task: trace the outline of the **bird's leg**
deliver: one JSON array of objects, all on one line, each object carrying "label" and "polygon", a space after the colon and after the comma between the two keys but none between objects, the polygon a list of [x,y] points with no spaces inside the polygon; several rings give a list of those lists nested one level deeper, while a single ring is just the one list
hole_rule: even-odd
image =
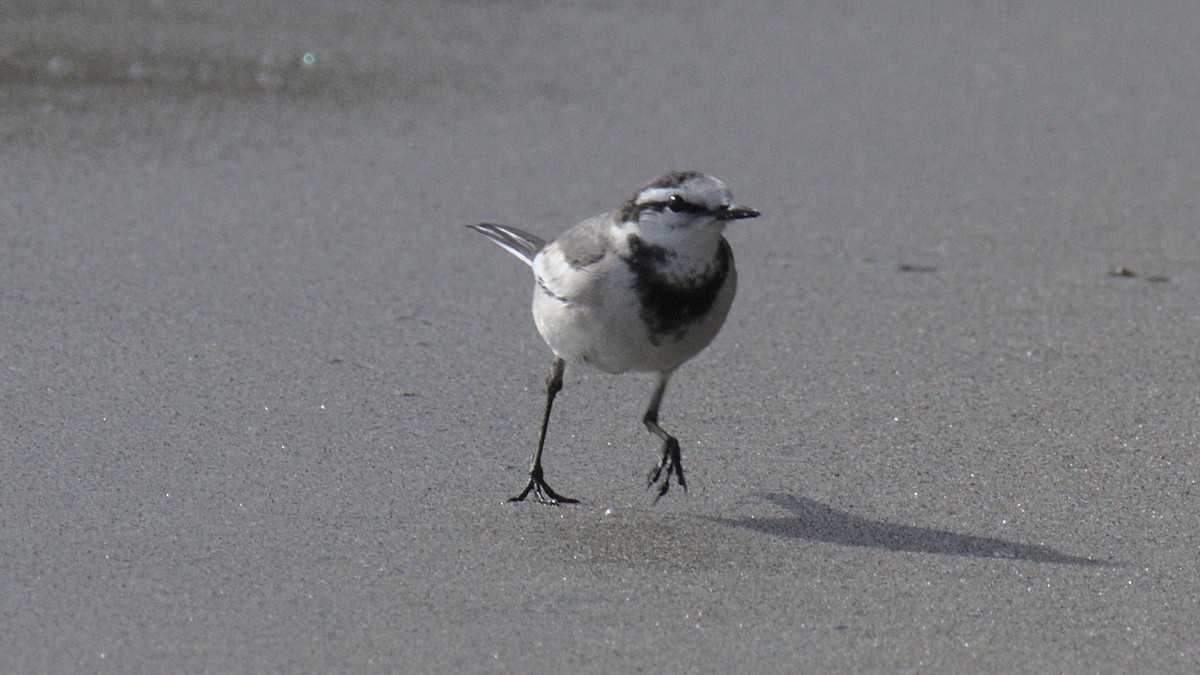
[{"label": "bird's leg", "polygon": [[649,405],[643,417],[643,422],[649,431],[662,439],[661,459],[658,465],[649,473],[647,487],[650,488],[661,480],[655,502],[668,492],[671,474],[675,474],[680,486],[686,491],[687,487],[681,462],[681,452],[678,440],[659,426],[658,421],[659,408],[667,385],[671,375],[671,371],[659,373],[659,378]]},{"label": "bird's leg", "polygon": [[551,371],[546,381],[546,389],[547,397],[543,419],[537,447],[533,454],[529,473],[530,477],[529,482],[522,492],[508,501],[513,502],[522,502],[532,490],[537,500],[542,503],[550,504],[567,503],[578,503],[578,500],[565,497],[555,492],[544,480],[541,460],[553,402],[556,395],[562,388],[562,380],[565,367],[564,360],[556,356],[552,365]]}]

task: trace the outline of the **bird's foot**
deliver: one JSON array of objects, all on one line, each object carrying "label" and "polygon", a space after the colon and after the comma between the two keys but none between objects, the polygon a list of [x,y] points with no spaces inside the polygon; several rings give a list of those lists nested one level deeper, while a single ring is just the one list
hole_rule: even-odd
[{"label": "bird's foot", "polygon": [[555,492],[545,481],[543,477],[540,465],[531,471],[529,482],[520,494],[507,500],[511,502],[523,502],[532,490],[536,500],[541,503],[554,505],[561,504],[579,504],[578,500],[563,496]]},{"label": "bird's foot", "polygon": [[658,492],[654,499],[655,503],[668,492],[672,473],[676,476],[678,484],[686,491],[687,487],[682,467],[680,445],[675,437],[670,437],[664,443],[662,451],[662,458],[659,464],[649,473],[647,485],[648,489],[661,482],[658,488]]}]

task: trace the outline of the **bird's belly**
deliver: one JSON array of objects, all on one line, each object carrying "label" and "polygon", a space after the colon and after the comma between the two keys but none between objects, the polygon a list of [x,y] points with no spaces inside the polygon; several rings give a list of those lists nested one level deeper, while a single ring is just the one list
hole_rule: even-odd
[{"label": "bird's belly", "polygon": [[[533,312],[538,331],[557,356],[571,363],[583,364],[611,373],[634,371],[668,371],[680,365],[704,349],[717,334],[731,306],[736,284],[732,276],[718,295],[709,312],[668,334],[653,334],[636,303],[627,303],[632,297],[628,292],[601,294],[587,300],[567,301],[549,295],[535,287],[533,302]],[[621,298],[624,302],[612,302],[614,297]]]}]

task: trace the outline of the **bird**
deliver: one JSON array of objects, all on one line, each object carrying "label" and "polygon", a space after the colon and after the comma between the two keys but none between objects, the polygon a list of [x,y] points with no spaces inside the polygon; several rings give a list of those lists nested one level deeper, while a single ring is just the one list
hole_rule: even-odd
[{"label": "bird", "polygon": [[670,171],[651,181],[611,211],[579,222],[550,242],[515,227],[486,222],[469,225],[532,267],[535,278],[531,311],[538,331],[553,353],[540,432],[530,462],[528,485],[509,502],[523,502],[531,492],[540,503],[579,503],[554,491],[545,480],[542,458],[554,400],[561,388],[566,364],[591,367],[607,373],[648,372],[657,374],[656,384],[641,422],[662,442],[660,459],[647,478],[647,490],[657,486],[656,502],[668,492],[673,474],[679,486],[686,491],[679,441],[659,424],[659,412],[668,383],[676,369],[708,346],[723,325],[736,293],[737,277],[732,250],[722,233],[731,222],[761,216],[758,210],[734,203],[730,189],[718,178],[696,171]]}]

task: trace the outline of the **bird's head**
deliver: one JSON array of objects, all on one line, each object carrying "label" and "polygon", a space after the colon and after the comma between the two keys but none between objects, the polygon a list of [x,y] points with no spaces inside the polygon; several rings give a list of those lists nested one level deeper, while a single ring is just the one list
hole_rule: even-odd
[{"label": "bird's head", "polygon": [[758,217],[759,211],[735,203],[727,186],[717,178],[700,172],[689,171],[664,174],[644,187],[622,204],[615,217],[618,226],[650,242],[672,248],[686,246],[689,241],[716,241],[727,224],[733,220]]}]

